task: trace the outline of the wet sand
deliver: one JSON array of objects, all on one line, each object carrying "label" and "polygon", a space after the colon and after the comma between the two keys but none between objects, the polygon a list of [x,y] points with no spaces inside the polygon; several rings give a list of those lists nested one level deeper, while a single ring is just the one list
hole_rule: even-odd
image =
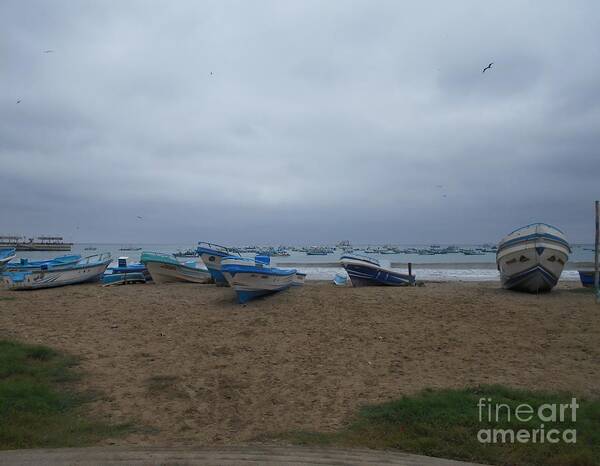
[{"label": "wet sand", "polygon": [[106,288],[93,284],[27,292],[0,291],[0,337],[48,345],[81,357],[82,386],[104,394],[93,404],[92,413],[119,422],[131,421],[144,429],[113,441],[121,445],[207,445],[245,442],[268,433],[299,429],[328,430],[339,428],[360,405],[387,400],[428,387],[459,387],[493,383],[534,389],[569,390],[580,396],[600,397],[600,306],[595,305],[592,293],[575,283],[562,284],[550,294],[535,296],[501,290],[497,283],[449,282],[410,288],[339,288],[326,283],[312,283],[239,306],[231,289],[195,284],[139,285]]}]

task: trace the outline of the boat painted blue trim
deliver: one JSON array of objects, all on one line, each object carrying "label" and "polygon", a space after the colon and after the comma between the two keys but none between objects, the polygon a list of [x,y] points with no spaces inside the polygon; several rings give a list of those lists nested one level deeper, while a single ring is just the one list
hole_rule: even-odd
[{"label": "boat painted blue trim", "polygon": [[238,301],[241,305],[251,300],[259,297],[268,295],[276,293],[284,290],[289,288],[293,285],[290,283],[280,288],[273,290],[236,290]]},{"label": "boat painted blue trim", "polygon": [[569,243],[563,239],[554,235],[549,234],[545,233],[537,233],[517,238],[515,238],[500,244],[498,247],[497,253],[506,248],[523,242],[527,242],[537,240],[548,240],[556,242],[563,245],[567,248],[569,252],[572,252]]},{"label": "boat painted blue trim", "polygon": [[102,279],[104,285],[128,284],[137,283],[146,283],[146,279],[143,273],[134,272],[132,273],[105,274]]},{"label": "boat painted blue trim", "polygon": [[222,272],[226,272],[231,274],[233,276],[238,273],[254,273],[264,275],[287,276],[296,274],[296,269],[283,269],[268,267],[263,267],[250,265],[230,264],[222,264],[221,267]]},{"label": "boat painted blue trim", "polygon": [[5,259],[14,256],[16,252],[16,249],[14,248],[0,248],[0,260],[3,259]]},{"label": "boat painted blue trim", "polygon": [[367,262],[377,266],[380,266],[380,262],[376,259],[369,256],[357,254],[345,254],[340,257],[340,261],[344,259],[354,260],[358,260]]},{"label": "boat painted blue trim", "polygon": [[384,285],[407,285],[415,283],[415,276],[411,275],[388,271],[387,270],[375,269],[371,267],[354,264],[347,264],[345,269],[351,280],[355,279],[362,283],[371,282],[369,283]]},{"label": "boat painted blue trim", "polygon": [[557,277],[541,265],[537,265],[510,277],[506,278],[504,285],[507,289],[517,288],[523,283],[535,275],[539,275],[547,285],[549,290],[552,288],[558,283],[559,277]]},{"label": "boat painted blue trim", "polygon": [[208,270],[210,273],[212,278],[217,285],[225,284],[228,285],[228,283],[221,271],[211,267],[207,266]]},{"label": "boat painted blue trim", "polygon": [[10,262],[7,264],[7,268],[16,271],[37,269],[43,267],[52,268],[66,266],[77,263],[82,259],[81,255],[65,255],[50,259],[35,261],[30,261],[27,259],[22,259],[18,262]]},{"label": "boat painted blue trim", "polygon": [[585,287],[594,287],[594,276],[595,272],[593,271],[580,271],[582,270],[578,271],[582,285]]},{"label": "boat painted blue trim", "polygon": [[509,233],[507,236],[509,236],[521,230],[532,227],[532,226],[536,226],[540,225],[549,227],[554,229],[558,231],[563,234],[565,234],[562,230],[553,225],[541,222],[535,222],[518,228]]}]

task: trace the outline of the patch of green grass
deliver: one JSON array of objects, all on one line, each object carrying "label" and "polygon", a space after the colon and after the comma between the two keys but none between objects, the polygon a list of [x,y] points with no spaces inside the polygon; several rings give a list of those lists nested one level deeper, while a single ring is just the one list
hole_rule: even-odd
[{"label": "patch of green grass", "polygon": [[117,436],[129,429],[127,425],[112,425],[94,420],[84,415],[83,410],[86,402],[90,401],[92,395],[75,392],[71,383],[80,377],[74,367],[77,363],[76,359],[61,354],[49,348],[38,345],[29,345],[7,340],[0,340],[0,449],[82,446],[92,444],[103,438]]},{"label": "patch of green grass", "polygon": [[[456,390],[426,390],[418,394],[382,404],[363,407],[346,428],[334,433],[302,432],[292,432],[276,436],[298,444],[317,445],[329,445],[386,449],[396,449],[417,454],[502,465],[587,466],[600,464],[600,400],[585,400],[577,397],[576,421],[572,422],[569,409],[565,411],[564,422],[543,421],[537,415],[538,407],[550,403],[571,403],[572,395],[564,393],[548,393],[512,389],[500,386],[484,386],[470,389]],[[512,429],[516,432],[524,429],[532,433],[533,429],[538,429],[537,442],[495,442],[483,443],[478,440],[478,432],[482,429]],[[531,405],[535,411],[531,421],[521,423],[514,415],[516,407],[522,404]],[[560,431],[559,443],[540,442],[540,424],[544,424],[545,433],[554,428]],[[487,404],[481,409],[482,421],[478,404],[480,398],[491,399],[493,423],[488,420]],[[568,429],[576,429],[576,443],[566,443],[561,435]],[[497,423],[494,408],[500,403],[510,406],[511,417],[509,421],[506,408],[502,408]]]}]

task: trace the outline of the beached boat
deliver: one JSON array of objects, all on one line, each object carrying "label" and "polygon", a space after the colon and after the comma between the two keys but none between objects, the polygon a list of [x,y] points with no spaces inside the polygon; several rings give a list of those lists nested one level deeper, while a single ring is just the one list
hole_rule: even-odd
[{"label": "beached boat", "polygon": [[64,267],[75,264],[81,260],[81,255],[65,255],[50,259],[34,261],[32,261],[26,258],[22,258],[17,262],[10,262],[6,264],[5,270],[10,272],[11,271],[17,272],[22,271],[31,271],[40,270],[43,268],[49,268]]},{"label": "beached boat", "polygon": [[144,264],[140,263],[132,263],[128,262],[129,257],[124,256],[120,256],[117,261],[117,266],[109,267],[106,272],[106,274],[124,274],[141,273],[144,277],[147,282],[152,281],[152,277],[149,272],[147,268]]},{"label": "beached boat", "polygon": [[105,253],[82,258],[77,263],[50,265],[43,265],[39,268],[5,272],[1,275],[2,281],[7,288],[15,290],[27,290],[54,287],[99,280],[102,276],[111,261],[110,253]]},{"label": "beached boat", "polygon": [[300,272],[297,271],[292,284],[295,286],[303,286],[306,280],[306,273]]},{"label": "beached boat", "polygon": [[580,277],[581,283],[584,287],[593,288],[594,286],[594,277],[595,271],[593,267],[589,267],[591,268],[583,268],[578,270],[579,275]]},{"label": "beached boat", "polygon": [[333,283],[337,286],[346,286],[348,281],[348,276],[344,274],[338,273],[337,273],[334,278]]},{"label": "beached boat", "polygon": [[122,273],[105,273],[102,278],[102,282],[104,286],[109,286],[131,284],[142,284],[146,283],[146,279],[143,273],[137,272],[126,272]]},{"label": "beached boat", "polygon": [[188,261],[184,263],[180,263],[173,255],[155,252],[143,252],[141,256],[141,263],[146,266],[155,283],[159,284],[163,283],[176,282],[213,283],[212,276],[208,269],[199,266],[196,261]]},{"label": "beached boat", "polygon": [[269,258],[264,256],[258,256],[254,259],[250,258],[234,257],[231,256],[222,258],[221,265],[221,270],[222,274],[232,288],[236,291],[239,303],[243,303],[261,296],[281,291],[286,289],[293,285],[297,272],[295,269],[282,269],[271,267]]},{"label": "beached boat", "polygon": [[367,256],[351,254],[341,256],[340,261],[347,273],[353,286],[357,287],[362,286],[403,286],[415,284],[415,276],[411,274],[406,274],[381,266],[378,260]]},{"label": "beached boat", "polygon": [[507,289],[536,293],[550,291],[557,283],[571,251],[569,244],[566,239],[564,233],[554,226],[542,223],[534,223],[515,230],[499,242],[496,259],[503,287]]},{"label": "beached boat", "polygon": [[0,271],[4,270],[7,264],[13,259],[14,259],[16,250],[15,248],[1,248],[0,251]]},{"label": "beached boat", "polygon": [[229,286],[228,282],[223,275],[221,271],[221,262],[224,257],[233,256],[242,257],[235,249],[206,242],[199,242],[198,244],[197,251],[206,267],[209,271],[214,281],[217,286]]}]

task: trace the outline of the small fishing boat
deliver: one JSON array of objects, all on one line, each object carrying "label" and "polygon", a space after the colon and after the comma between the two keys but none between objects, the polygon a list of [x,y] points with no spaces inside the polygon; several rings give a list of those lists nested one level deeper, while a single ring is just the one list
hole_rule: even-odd
[{"label": "small fishing boat", "polygon": [[415,276],[411,274],[406,274],[381,266],[378,260],[367,256],[351,254],[341,256],[340,261],[347,273],[353,286],[357,287],[362,286],[403,286],[415,284]]},{"label": "small fishing boat", "polygon": [[582,286],[589,288],[593,288],[594,286],[594,277],[595,271],[593,267],[591,268],[579,269],[578,271],[580,278]]},{"label": "small fishing boat", "polygon": [[543,223],[534,223],[515,230],[500,241],[496,256],[497,264],[503,287],[507,289],[536,293],[549,291],[556,285],[571,252],[571,248],[563,232],[554,226]]},{"label": "small fishing boat", "polygon": [[93,281],[100,279],[111,261],[110,253],[102,253],[81,259],[75,263],[50,265],[45,264],[38,268],[30,269],[25,269],[18,271],[11,271],[2,273],[1,278],[6,287],[13,290],[27,290],[54,287],[75,284]]},{"label": "small fishing boat", "polygon": [[223,275],[221,271],[221,262],[224,257],[234,256],[241,257],[238,251],[232,248],[227,247],[206,242],[199,242],[196,250],[205,265],[209,271],[214,281],[217,286],[229,286],[228,282]]},{"label": "small fishing boat", "polygon": [[239,303],[244,303],[261,296],[281,291],[286,289],[293,285],[297,272],[295,269],[282,269],[271,267],[269,257],[258,256],[254,259],[250,258],[234,257],[231,256],[222,258],[221,265],[221,272],[232,288],[236,291]]},{"label": "small fishing boat", "polygon": [[98,249],[95,247],[87,247],[83,249],[86,251],[95,251]]},{"label": "small fishing boat", "polygon": [[17,262],[10,262],[6,264],[5,271],[32,271],[39,270],[43,268],[64,267],[75,264],[81,260],[81,255],[65,255],[54,258],[36,261],[31,261],[26,258],[22,258]]},{"label": "small fishing boat", "polygon": [[292,284],[295,286],[300,286],[304,285],[306,278],[307,273],[299,272],[297,271]]},{"label": "small fishing boat", "polygon": [[335,276],[333,281],[334,285],[339,286],[347,286],[348,278],[348,276],[344,274],[338,273]]},{"label": "small fishing boat", "polygon": [[105,273],[102,278],[103,287],[104,286],[122,285],[129,284],[141,284],[146,283],[146,279],[143,273],[137,272],[125,272],[123,273]]},{"label": "small fishing boat", "polygon": [[188,261],[184,263],[180,263],[173,255],[155,252],[143,252],[141,256],[141,263],[146,266],[155,283],[183,282],[202,283],[213,283],[212,276],[208,269],[199,266],[196,261]]},{"label": "small fishing boat", "polygon": [[128,261],[129,257],[123,256],[118,258],[117,262],[117,266],[109,267],[106,272],[106,274],[124,274],[141,273],[144,277],[146,282],[152,281],[152,277],[149,272],[147,268],[144,264],[140,263],[129,263]]},{"label": "small fishing boat", "polygon": [[16,250],[15,248],[0,248],[0,271],[4,270],[7,264],[13,259],[14,259]]},{"label": "small fishing boat", "polygon": [[143,249],[140,247],[131,246],[127,246],[119,249],[121,251],[140,251]]}]

